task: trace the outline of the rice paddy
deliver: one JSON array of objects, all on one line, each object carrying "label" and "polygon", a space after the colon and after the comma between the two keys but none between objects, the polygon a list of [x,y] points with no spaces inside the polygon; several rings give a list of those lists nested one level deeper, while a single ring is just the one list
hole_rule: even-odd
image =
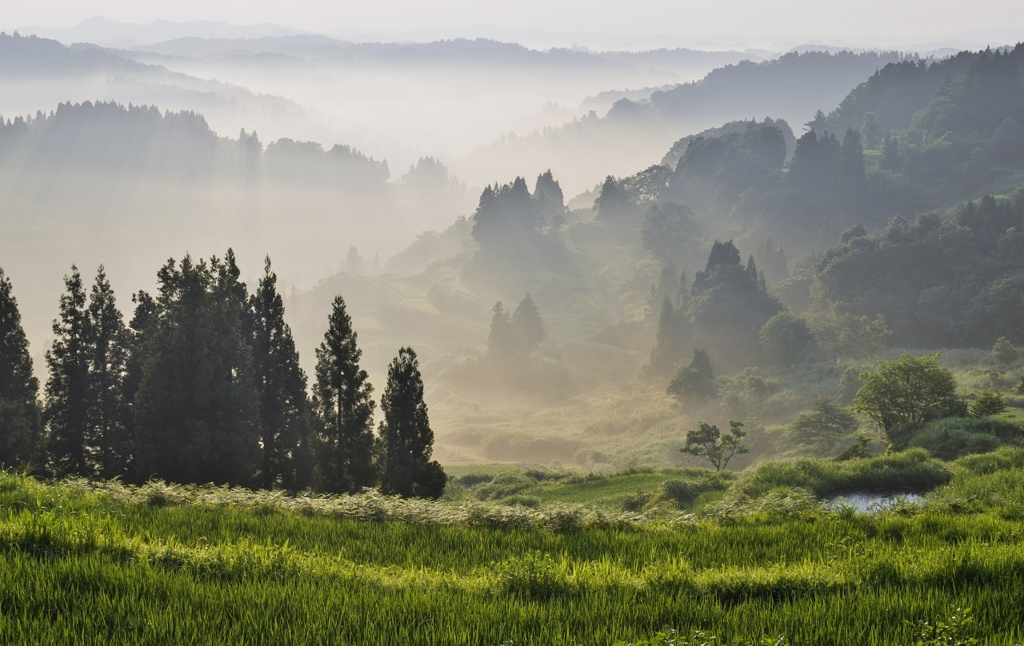
[{"label": "rice paddy", "polygon": [[[639,511],[548,501],[531,507],[465,499],[439,502],[405,501],[369,494],[347,497],[289,497],[279,493],[152,483],[139,487],[71,480],[46,483],[18,474],[0,475],[0,644],[578,644],[679,643],[814,644],[1019,643],[1024,631],[1024,449],[1008,449],[940,464],[918,453],[838,464],[812,461],[771,464],[734,479],[715,501],[668,507],[664,502]],[[865,472],[897,479],[900,470],[925,482],[929,491],[920,505],[890,505],[871,515],[824,505],[820,492],[835,493],[843,477],[860,487]],[[564,502],[586,480],[578,478],[550,497]],[[680,481],[707,475],[677,471],[664,475]],[[635,473],[621,476],[633,487]],[[594,485],[580,494],[592,499]]]}]

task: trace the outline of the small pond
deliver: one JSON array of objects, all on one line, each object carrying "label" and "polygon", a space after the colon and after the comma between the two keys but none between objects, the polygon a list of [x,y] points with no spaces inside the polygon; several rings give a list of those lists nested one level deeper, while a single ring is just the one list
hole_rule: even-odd
[{"label": "small pond", "polygon": [[827,508],[837,508],[847,506],[852,507],[859,513],[876,513],[888,510],[898,505],[907,504],[921,504],[924,500],[924,495],[915,493],[850,493],[827,500]]}]

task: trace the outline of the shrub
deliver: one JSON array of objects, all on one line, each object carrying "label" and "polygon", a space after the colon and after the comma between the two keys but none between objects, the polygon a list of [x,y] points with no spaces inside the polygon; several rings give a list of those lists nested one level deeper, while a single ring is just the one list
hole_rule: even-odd
[{"label": "shrub", "polygon": [[924,448],[934,457],[944,460],[953,460],[965,455],[991,452],[1000,446],[1018,443],[1024,434],[1024,429],[1012,423],[1002,420],[990,418],[948,418],[927,423],[911,440],[911,446]]}]

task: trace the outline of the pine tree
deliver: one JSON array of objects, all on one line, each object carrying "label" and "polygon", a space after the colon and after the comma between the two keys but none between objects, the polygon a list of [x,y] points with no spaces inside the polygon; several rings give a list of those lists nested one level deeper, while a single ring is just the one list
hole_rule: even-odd
[{"label": "pine tree", "polygon": [[0,467],[23,467],[37,457],[39,434],[38,381],[33,374],[33,366],[11,282],[0,267]]},{"label": "pine tree", "polygon": [[652,350],[650,358],[651,366],[656,374],[666,374],[674,368],[682,357],[682,326],[678,319],[682,316],[681,312],[676,312],[671,300],[667,295],[663,300],[658,321],[655,346]]},{"label": "pine tree", "polygon": [[492,317],[488,339],[488,351],[492,356],[501,357],[506,357],[514,353],[516,345],[511,325],[511,317],[504,309],[503,304],[499,300],[492,309]]},{"label": "pine tree", "polygon": [[86,306],[86,295],[78,269],[72,264],[71,275],[64,278],[66,293],[60,297],[60,315],[53,323],[54,341],[46,356],[49,373],[46,389],[46,403],[44,418],[48,428],[48,454],[53,471],[60,475],[72,474],[86,476],[94,474],[87,457],[87,441],[89,425],[90,391],[89,367],[92,356],[93,334]]},{"label": "pine tree", "polygon": [[545,337],[544,327],[538,310],[530,295],[528,293],[517,307],[511,319],[511,327],[516,343],[517,350],[527,354],[536,351]]},{"label": "pine tree", "polygon": [[358,367],[362,352],[356,345],[357,335],[353,330],[343,297],[337,296],[334,301],[325,338],[317,350],[316,378],[317,382],[314,401],[321,435],[318,446],[321,486],[329,492],[355,492],[375,484],[376,474],[372,459],[374,441],[372,423],[374,403],[371,398],[372,388],[366,372]]},{"label": "pine tree", "polygon": [[89,324],[93,334],[89,364],[89,397],[87,445],[90,447],[97,475],[107,478],[127,475],[133,449],[127,421],[128,410],[124,395],[124,385],[127,372],[129,345],[129,336],[121,312],[117,309],[114,294],[101,264],[91,291],[88,312]]},{"label": "pine tree", "polygon": [[155,312],[144,333],[141,382],[135,398],[137,473],[141,478],[157,477],[176,482],[252,485],[257,467],[258,437],[258,411],[252,374],[251,351],[241,332],[241,304],[230,264],[212,258],[209,264],[184,257],[179,265],[172,259],[157,273],[160,285]]},{"label": "pine tree", "polygon": [[136,397],[142,380],[143,366],[147,335],[151,329],[150,325],[156,318],[156,302],[150,294],[141,290],[132,296],[132,300],[135,305],[133,316],[129,324],[127,344],[128,350],[125,378],[122,385],[125,418],[124,422],[127,436],[131,442],[133,454],[133,461],[129,475],[130,479],[137,480],[139,475],[135,468],[134,455],[136,448],[137,427],[136,422]]},{"label": "pine tree", "polygon": [[382,400],[382,408],[385,419],[381,426],[381,435],[384,446],[384,461],[381,482],[382,491],[386,494],[407,497],[420,497],[436,499],[442,496],[447,478],[438,462],[430,460],[434,436],[429,424],[427,408],[423,400],[423,384],[416,355],[412,348],[403,347],[389,366],[388,382]]},{"label": "pine tree", "polygon": [[299,366],[299,359],[290,328],[284,321],[284,307],[282,298],[276,288],[277,279],[268,256],[265,261],[265,272],[254,295],[250,298],[253,326],[252,346],[254,378],[259,399],[260,436],[262,448],[261,480],[264,487],[268,488],[279,485],[291,491],[308,486],[310,462],[308,458],[308,404],[306,392],[306,375]]}]

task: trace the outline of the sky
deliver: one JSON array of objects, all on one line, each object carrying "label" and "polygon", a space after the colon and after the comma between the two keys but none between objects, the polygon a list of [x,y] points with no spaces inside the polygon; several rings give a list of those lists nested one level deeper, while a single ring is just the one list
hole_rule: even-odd
[{"label": "sky", "polygon": [[1002,44],[1024,38],[1024,4],[1017,0],[900,0],[866,0],[839,2],[796,0],[700,0],[635,0],[611,2],[596,0],[426,0],[292,0],[288,3],[277,0],[69,0],[5,0],[2,22],[7,29],[37,25],[51,28],[70,27],[96,15],[123,22],[146,23],[156,20],[183,21],[204,20],[246,25],[272,23],[294,29],[356,39],[389,40],[425,40],[456,37],[489,37],[542,46],[596,45],[677,46],[773,47],[778,45],[813,44],[878,47],[916,45],[977,46],[987,44]]}]

